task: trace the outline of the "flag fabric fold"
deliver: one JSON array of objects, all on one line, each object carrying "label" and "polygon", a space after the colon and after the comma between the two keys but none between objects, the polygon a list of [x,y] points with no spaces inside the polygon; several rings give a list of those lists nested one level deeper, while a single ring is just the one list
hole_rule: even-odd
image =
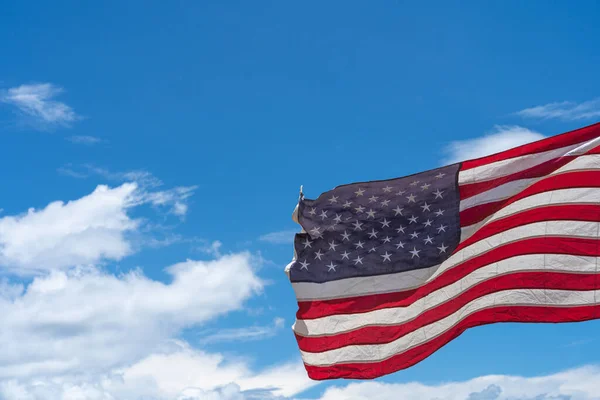
[{"label": "flag fabric fold", "polygon": [[293,329],[309,377],[317,380],[341,378],[372,379],[409,367],[423,360],[471,327],[498,322],[571,322],[600,318],[600,285],[598,263],[600,251],[600,123],[487,156],[400,178],[341,185],[312,200],[301,196],[293,217],[303,230],[294,239],[294,260],[285,268],[299,304]]}]

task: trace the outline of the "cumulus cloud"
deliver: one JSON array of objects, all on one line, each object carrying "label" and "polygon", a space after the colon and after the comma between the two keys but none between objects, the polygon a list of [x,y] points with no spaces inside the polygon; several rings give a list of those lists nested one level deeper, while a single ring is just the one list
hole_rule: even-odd
[{"label": "cumulus cloud", "polygon": [[419,383],[405,383],[399,384],[375,382],[355,383],[342,387],[333,387],[326,390],[320,400],[394,400],[398,399],[409,400],[596,400],[600,391],[600,366],[587,366],[547,376],[537,377],[526,377],[499,375],[482,376],[468,381],[449,383],[438,385],[426,385]]},{"label": "cumulus cloud", "polygon": [[101,374],[83,374],[66,375],[52,378],[22,379],[17,378],[0,381],[0,398],[8,400],[17,399],[61,400],[84,399],[89,400],[120,399],[201,400],[224,400],[283,399],[301,392],[319,383],[309,380],[303,372],[304,368],[300,361],[293,361],[273,366],[264,370],[253,371],[250,364],[243,360],[227,360],[222,354],[205,352],[191,348],[186,342],[174,341],[165,349],[153,353],[133,364]]},{"label": "cumulus cloud", "polygon": [[106,186],[98,186],[92,193],[77,200],[66,202],[56,201],[39,210],[31,208],[24,214],[0,217],[0,265],[14,273],[25,275],[32,274],[54,269],[66,268],[76,265],[93,264],[105,259],[118,260],[132,253],[132,247],[125,234],[137,229],[140,222],[127,216],[127,209],[137,204],[136,190],[137,184],[124,184],[112,189]]},{"label": "cumulus cloud", "polygon": [[57,86],[50,83],[35,84],[23,85],[7,89],[0,92],[0,101],[14,106],[25,116],[40,127],[46,127],[59,125],[68,126],[73,122],[80,118],[71,107],[59,101],[53,99],[63,92],[63,88]]},{"label": "cumulus cloud", "polygon": [[259,240],[261,241],[270,243],[275,244],[293,244],[295,234],[299,232],[296,230],[285,230],[283,231],[272,232],[261,236],[260,235]]},{"label": "cumulus cloud", "polygon": [[491,132],[482,137],[460,141],[451,142],[445,149],[446,157],[443,164],[451,164],[457,162],[473,159],[493,154],[521,145],[543,139],[544,135],[520,126],[495,126]]},{"label": "cumulus cloud", "polygon": [[0,354],[0,378],[9,378],[70,373],[80,371],[104,371],[117,365],[138,359],[186,327],[196,326],[231,311],[241,309],[245,301],[263,290],[264,283],[256,274],[259,260],[246,253],[226,255],[211,261],[187,261],[170,266],[165,270],[170,277],[170,283],[152,280],[137,269],[117,277],[95,268],[79,268],[34,278],[29,285],[4,283],[0,288],[0,314],[4,317],[0,329],[0,346],[4,349]]},{"label": "cumulus cloud", "polygon": [[600,117],[600,98],[595,99],[579,103],[570,101],[556,102],[524,109],[518,112],[517,115],[528,118],[545,119],[557,119],[569,121],[575,121],[587,119],[591,119]]}]

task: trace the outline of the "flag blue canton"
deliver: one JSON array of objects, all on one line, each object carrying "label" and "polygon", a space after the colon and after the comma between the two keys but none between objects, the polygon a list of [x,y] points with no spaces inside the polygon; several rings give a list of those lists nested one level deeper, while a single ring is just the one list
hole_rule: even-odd
[{"label": "flag blue canton", "polygon": [[298,210],[298,221],[305,232],[296,234],[294,243],[296,256],[290,271],[290,279],[294,282],[325,282],[344,278],[385,274],[430,267],[441,263],[453,252],[460,240],[458,175],[459,164],[396,179],[358,183],[340,186],[321,195],[316,200],[300,199]]}]

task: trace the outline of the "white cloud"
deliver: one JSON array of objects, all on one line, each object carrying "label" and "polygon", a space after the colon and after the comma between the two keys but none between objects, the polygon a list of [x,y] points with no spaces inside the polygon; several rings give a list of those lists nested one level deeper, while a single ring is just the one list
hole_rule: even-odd
[{"label": "white cloud", "polygon": [[75,167],[70,164],[65,165],[65,166],[58,168],[58,172],[67,176],[84,179],[93,175],[98,176],[113,182],[135,182],[142,190],[138,191],[140,202],[152,204],[157,207],[167,207],[170,213],[183,219],[189,210],[188,202],[190,198],[194,193],[198,186],[181,186],[166,190],[157,190],[157,188],[164,185],[162,181],[149,172],[144,170],[135,170],[123,172],[112,172],[106,169],[87,164],[80,167]]},{"label": "white cloud", "polygon": [[298,233],[298,230],[285,230],[283,231],[273,232],[260,236],[258,240],[274,244],[293,244],[295,234]]},{"label": "white cloud", "polygon": [[591,119],[600,117],[600,98],[599,98],[579,103],[568,101],[560,102],[556,102],[524,109],[518,112],[516,114],[527,118],[550,119],[557,119],[574,121],[586,119]]},{"label": "white cloud", "polygon": [[89,145],[93,145],[101,142],[103,141],[99,138],[93,136],[81,135],[76,135],[66,138],[71,142],[76,144]]},{"label": "white cloud", "polygon": [[240,310],[247,299],[262,291],[264,283],[255,273],[260,261],[248,253],[226,255],[211,261],[186,261],[166,268],[171,283],[165,283],[148,278],[140,271],[133,271],[120,276],[111,275],[96,268],[80,268],[36,278],[28,285],[3,283],[0,287],[0,312],[3,321],[0,330],[0,379],[72,373],[105,371],[116,366],[135,361],[178,333],[181,329],[198,325],[234,310]]},{"label": "white cloud", "polygon": [[275,336],[284,327],[285,321],[283,318],[278,317],[273,320],[272,324],[264,326],[253,326],[240,328],[222,329],[212,333],[206,332],[202,332],[200,342],[204,344],[223,342],[233,342],[244,341],[263,340]]},{"label": "white cloud", "polygon": [[493,154],[515,147],[528,143],[543,139],[544,135],[520,126],[495,126],[491,132],[482,137],[461,141],[456,141],[449,144],[445,150],[447,156],[444,161],[445,165],[457,162],[473,159]]},{"label": "white cloud", "polygon": [[99,374],[80,374],[66,375],[50,378],[21,379],[15,378],[0,381],[0,397],[4,400],[21,400],[25,399],[54,400],[136,399],[187,400],[238,400],[287,398],[301,392],[319,383],[307,378],[302,363],[297,361],[276,365],[262,371],[253,371],[246,361],[238,360],[227,361],[223,355],[218,353],[208,353],[193,349],[183,342],[173,342],[168,350],[155,352],[131,365]]},{"label": "white cloud", "polygon": [[497,375],[485,376],[462,382],[448,383],[437,385],[426,385],[419,383],[405,383],[399,384],[375,382],[355,383],[342,387],[335,387],[327,389],[320,400],[395,400],[399,399],[408,400],[594,400],[599,398],[600,388],[600,367],[594,366],[589,366],[541,377],[526,377]]},{"label": "white cloud", "polygon": [[127,215],[127,209],[133,207],[137,201],[136,194],[137,184],[124,184],[119,187],[111,189],[106,186],[99,186],[90,194],[79,199],[67,202],[56,201],[39,210],[31,208],[24,214],[15,216],[5,216],[0,219],[0,265],[14,273],[26,275],[59,268],[65,268],[82,264],[93,264],[105,259],[118,260],[132,253],[132,247],[125,234],[134,231],[139,227],[140,221],[132,219]]},{"label": "white cloud", "polygon": [[23,114],[31,118],[38,124],[42,126],[63,125],[68,125],[80,118],[71,107],[62,102],[54,100],[55,97],[63,92],[63,89],[50,83],[23,85],[6,90],[0,91],[0,101],[15,106]]},{"label": "white cloud", "polygon": [[[126,183],[113,189],[101,184],[90,194],[79,199],[67,202],[55,201],[40,209],[31,208],[24,214],[0,217],[0,266],[13,273],[21,275],[31,275],[54,269],[66,269],[72,266],[94,264],[104,261],[117,261],[128,255],[132,254],[143,241],[140,229],[143,225],[143,220],[130,217],[129,213],[133,208],[148,204],[153,206],[171,208],[185,203],[193,193],[194,187],[181,187],[159,191],[148,190],[135,183]],[[151,238],[145,240],[152,244],[157,244]]]}]

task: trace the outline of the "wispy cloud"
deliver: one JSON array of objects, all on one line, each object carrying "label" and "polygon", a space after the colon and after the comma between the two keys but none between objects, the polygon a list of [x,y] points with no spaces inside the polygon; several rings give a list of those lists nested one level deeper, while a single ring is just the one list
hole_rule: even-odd
[{"label": "wispy cloud", "polygon": [[76,135],[68,137],[65,139],[75,144],[88,145],[94,145],[102,142],[103,141],[99,138],[93,136],[81,135]]},{"label": "wispy cloud", "polygon": [[200,341],[204,344],[207,344],[221,342],[248,341],[261,340],[275,336],[283,327],[285,323],[284,319],[279,317],[274,319],[272,324],[265,326],[257,326],[229,329],[223,329],[207,335],[203,336]]},{"label": "wispy cloud", "polygon": [[50,83],[41,83],[37,84],[23,85],[0,91],[0,102],[12,105],[35,126],[39,128],[46,128],[56,126],[68,126],[73,122],[80,118],[71,107],[66,104],[54,99],[64,91],[64,89]]},{"label": "wispy cloud", "polygon": [[266,242],[274,244],[289,244],[293,243],[295,234],[299,231],[297,230],[284,230],[282,231],[274,232],[263,235],[259,237],[260,241]]},{"label": "wispy cloud", "polygon": [[597,118],[600,117],[600,98],[595,99],[579,103],[570,101],[556,102],[524,109],[518,112],[516,114],[527,118],[548,119],[558,119],[572,121]]},{"label": "wispy cloud", "polygon": [[88,164],[80,166],[75,166],[71,164],[67,164],[62,167],[58,168],[57,172],[63,175],[75,178],[84,179],[94,176],[99,176],[109,181],[118,183],[131,182],[135,182],[139,187],[144,189],[137,192],[136,202],[140,204],[150,204],[157,207],[167,207],[170,213],[182,218],[187,214],[189,208],[188,203],[189,199],[194,193],[198,186],[180,186],[165,190],[153,190],[163,185],[162,181],[149,172],[144,170],[135,170],[123,172],[114,172]]},{"label": "wispy cloud", "polygon": [[443,164],[451,164],[457,162],[481,157],[493,154],[521,145],[531,142],[543,139],[545,135],[520,126],[495,126],[491,132],[481,137],[460,141],[456,141],[451,143],[446,147],[445,152],[447,156],[444,160]]}]

